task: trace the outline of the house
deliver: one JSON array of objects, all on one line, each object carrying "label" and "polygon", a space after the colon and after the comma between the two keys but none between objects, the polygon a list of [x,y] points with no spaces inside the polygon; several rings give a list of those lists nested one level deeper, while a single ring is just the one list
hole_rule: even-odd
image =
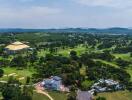
[{"label": "house", "polygon": [[93,96],[87,91],[82,91],[78,90],[77,93],[77,95],[76,100],[93,100]]},{"label": "house", "polygon": [[24,51],[28,49],[30,46],[27,45],[21,42],[17,41],[18,42],[15,42],[5,47],[5,51],[9,54],[19,53]]},{"label": "house", "polygon": [[[120,85],[118,81],[115,81],[111,79],[100,79],[98,82],[93,84],[91,88],[93,90],[97,92],[103,92],[115,90],[120,90],[124,88],[122,85]],[[91,90],[90,91],[91,93]],[[92,92],[93,94],[93,91]]]},{"label": "house", "polygon": [[41,84],[44,88],[54,90],[59,90],[57,91],[61,90],[62,83],[62,79],[60,77],[56,76],[52,76],[51,78],[43,80],[43,82]]}]

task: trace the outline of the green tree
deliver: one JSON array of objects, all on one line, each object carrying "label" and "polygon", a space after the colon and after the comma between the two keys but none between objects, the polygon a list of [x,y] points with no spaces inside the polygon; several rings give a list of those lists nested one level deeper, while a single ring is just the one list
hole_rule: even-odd
[{"label": "green tree", "polygon": [[30,83],[30,79],[31,79],[28,75],[26,79],[26,84],[29,84]]},{"label": "green tree", "polygon": [[91,81],[86,80],[81,83],[82,90],[87,91],[85,90],[89,90],[91,86],[92,86],[94,82],[92,81]]},{"label": "green tree", "polygon": [[68,94],[68,96],[67,100],[76,100],[76,93],[74,92],[70,92],[72,93]]},{"label": "green tree", "polygon": [[33,87],[31,86],[24,86],[24,87],[18,83],[21,83],[19,82],[15,79],[14,78],[10,78],[8,81],[8,83],[4,85],[4,87],[2,89],[2,95],[4,99],[5,100],[32,100],[33,92]]},{"label": "green tree", "polygon": [[20,98],[21,96],[21,91],[19,85],[15,85],[17,86],[8,84],[6,85],[5,85],[2,91],[2,95],[4,99],[5,100],[20,100],[19,96]]},{"label": "green tree", "polygon": [[126,87],[128,89],[126,90],[132,91],[132,82],[129,82]]},{"label": "green tree", "polygon": [[21,84],[17,79],[12,76],[10,76],[8,80],[8,84]]},{"label": "green tree", "polygon": [[70,52],[70,56],[73,60],[77,60],[78,59],[77,52],[76,51],[72,51]]},{"label": "green tree", "polygon": [[33,92],[33,87],[31,86],[24,86],[22,91],[21,98],[20,100],[32,100]]},{"label": "green tree", "polygon": [[132,57],[132,53],[130,53],[130,57]]},{"label": "green tree", "polygon": [[23,68],[21,67],[26,67],[27,65],[27,63],[25,59],[23,58],[25,57],[23,57],[19,55],[20,56],[15,57],[11,62],[11,66],[14,67]]},{"label": "green tree", "polygon": [[1,68],[0,70],[0,77],[2,77],[4,73],[4,72]]}]

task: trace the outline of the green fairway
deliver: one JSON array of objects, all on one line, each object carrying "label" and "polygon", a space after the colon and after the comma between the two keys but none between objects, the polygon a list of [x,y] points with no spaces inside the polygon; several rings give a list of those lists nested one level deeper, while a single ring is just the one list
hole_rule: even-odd
[{"label": "green fairway", "polygon": [[31,77],[34,72],[35,72],[34,69],[30,68],[25,69],[21,70],[15,69],[17,68],[6,67],[2,69],[4,70],[4,76],[0,78],[0,81],[7,81],[9,77],[9,76],[13,76],[11,74],[15,74],[13,75],[16,79],[20,80],[20,82],[25,83],[25,79],[28,77]]},{"label": "green fairway", "polygon": [[109,62],[104,60],[98,59],[94,59],[95,61],[99,61],[105,64],[107,64],[115,67],[117,68],[120,67],[113,62]]},{"label": "green fairway", "polygon": [[85,52],[88,51],[92,50],[90,48],[86,48],[86,47],[82,45],[79,45],[74,48],[69,48],[62,50],[59,51],[58,54],[61,54],[65,56],[69,56],[70,51],[74,50],[75,51],[76,51],[78,56],[79,56]]},{"label": "green fairway", "polygon": [[3,68],[4,72],[4,74],[8,75],[7,74],[15,73],[19,75],[20,76],[26,77],[27,76],[31,76],[33,74],[34,70],[35,69],[30,68],[26,68],[26,69],[19,70],[15,68],[8,67],[4,67],[6,68]]},{"label": "green fairway", "polygon": [[132,93],[127,91],[117,91],[119,92],[115,92],[109,93],[110,92],[106,93],[99,93],[97,96],[97,97],[100,96],[106,97],[106,100],[132,100]]},{"label": "green fairway", "polygon": [[[60,54],[64,56],[69,56],[70,51],[74,50],[75,51],[76,51],[78,55],[79,55],[85,52],[86,51],[87,51],[86,47],[83,46],[83,45],[79,45],[74,48],[71,48],[69,47],[65,49],[58,49],[57,55],[58,54]],[[50,53],[48,49],[46,50],[42,50],[38,52],[38,56],[43,56],[49,53]]]},{"label": "green fairway", "polygon": [[121,58],[125,60],[130,61],[132,60],[132,57],[130,57],[130,53],[125,53],[127,54],[112,54],[117,58]]},{"label": "green fairway", "polygon": [[48,49],[47,50],[43,50],[43,49],[39,51],[38,54],[39,58],[40,56],[44,56],[49,53],[50,53]]}]

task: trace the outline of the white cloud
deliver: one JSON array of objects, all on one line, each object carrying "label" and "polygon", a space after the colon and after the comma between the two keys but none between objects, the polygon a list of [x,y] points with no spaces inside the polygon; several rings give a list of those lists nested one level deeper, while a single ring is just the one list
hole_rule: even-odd
[{"label": "white cloud", "polygon": [[73,0],[81,4],[89,6],[100,6],[109,7],[122,8],[130,7],[132,4],[132,0]]},{"label": "white cloud", "polygon": [[42,26],[40,27],[44,27],[48,25],[48,23],[53,22],[56,18],[60,17],[57,15],[60,15],[62,12],[62,10],[58,8],[47,7],[41,6],[34,6],[27,8],[28,7],[21,8],[17,8],[17,9],[12,7],[6,8],[8,7],[1,7],[0,12],[1,12],[0,15],[0,27],[37,27],[35,28]]},{"label": "white cloud", "polygon": [[17,1],[24,2],[30,2],[35,0],[19,0]]},{"label": "white cloud", "polygon": [[32,6],[34,7],[25,8],[21,8],[15,9],[11,7],[12,8],[1,8],[0,10],[1,14],[0,12],[0,18],[4,17],[2,18],[9,18],[7,17],[14,18],[25,18],[36,17],[40,18],[38,17],[43,17],[56,14],[61,13],[61,10],[57,8],[44,7],[38,6]]}]

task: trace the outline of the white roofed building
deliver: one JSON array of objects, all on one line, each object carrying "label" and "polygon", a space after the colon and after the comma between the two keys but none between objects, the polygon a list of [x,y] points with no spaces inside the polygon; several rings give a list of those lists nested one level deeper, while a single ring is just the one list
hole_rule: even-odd
[{"label": "white roofed building", "polygon": [[6,52],[9,54],[19,53],[19,52],[27,50],[27,49],[31,47],[21,42],[17,41],[18,42],[15,42],[5,47]]}]

